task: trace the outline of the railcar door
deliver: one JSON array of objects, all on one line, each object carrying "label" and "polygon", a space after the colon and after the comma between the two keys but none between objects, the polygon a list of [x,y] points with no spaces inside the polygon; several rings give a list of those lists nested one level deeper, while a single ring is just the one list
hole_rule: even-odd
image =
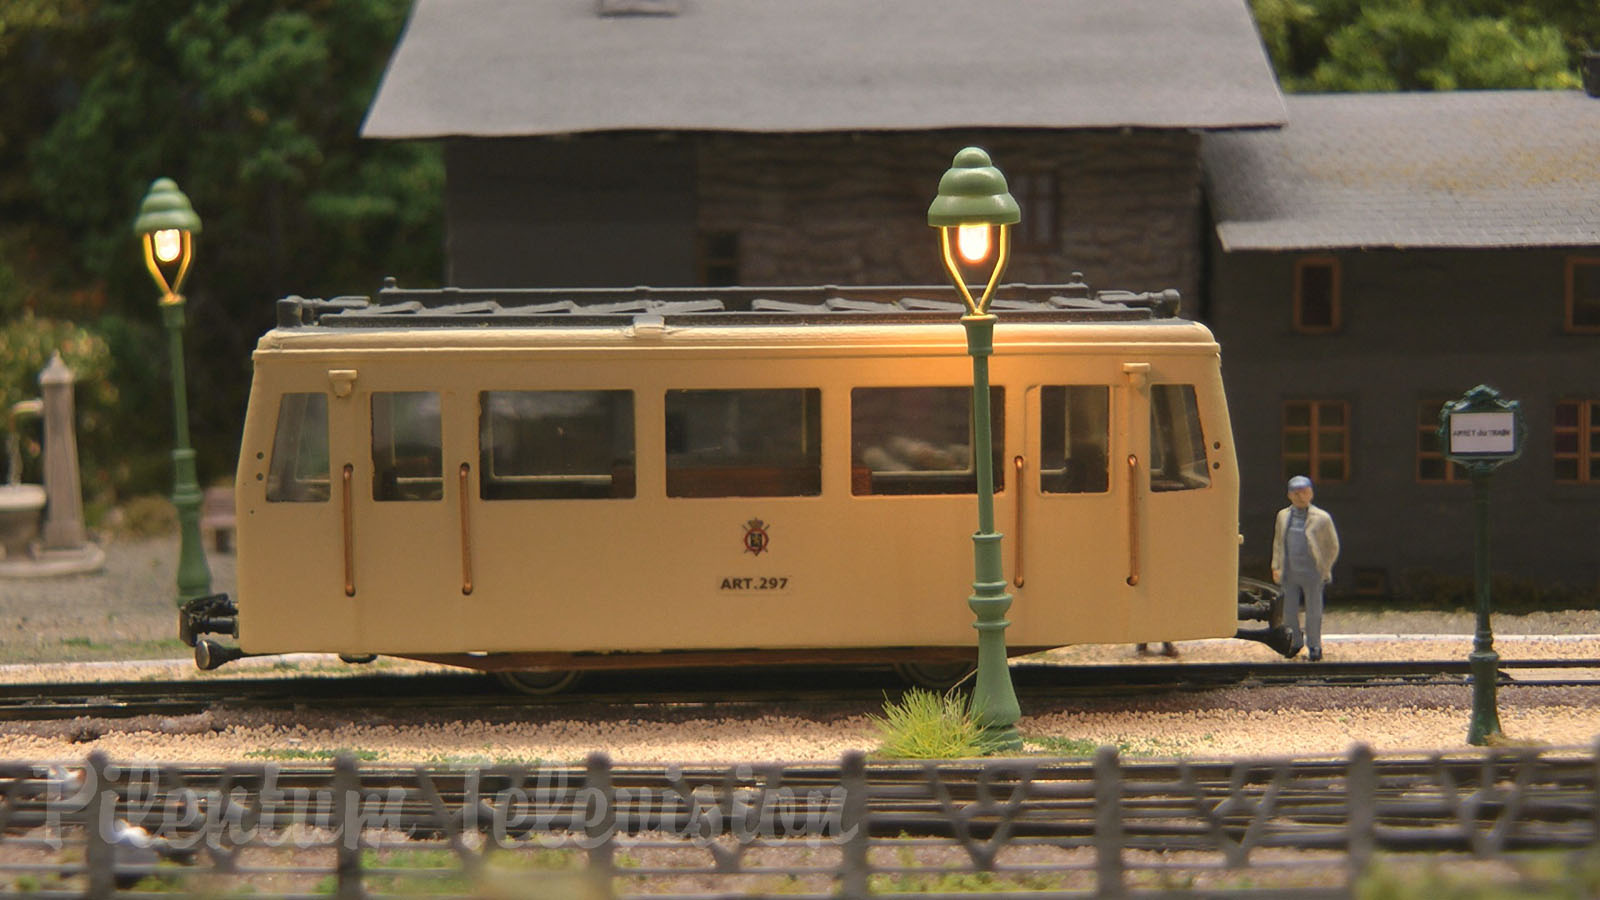
[{"label": "railcar door", "polygon": [[1237,478],[1233,464],[1229,423],[1218,376],[1198,360],[1125,364],[1126,395],[1124,431],[1128,439],[1124,461],[1127,539],[1127,585],[1131,588],[1129,638],[1138,641],[1174,640],[1232,634],[1237,612]]},{"label": "railcar door", "polygon": [[1012,586],[1018,597],[1011,616],[1019,627],[1018,641],[1049,644],[1122,641],[1127,630],[1124,575],[1120,560],[1125,558],[1124,533],[1114,525],[1121,517],[1122,498],[1114,489],[1120,477],[1112,462],[1121,440],[1115,431],[1114,407],[1120,397],[1110,370],[1099,372],[1086,365],[1073,372],[1072,381],[1030,386],[1026,392],[1023,453],[1012,457],[1020,502],[1015,533],[1007,536],[1012,546]]},{"label": "railcar door", "polygon": [[343,500],[344,592],[357,606],[361,636],[371,643],[358,649],[369,652],[404,652],[452,645],[452,636],[470,615],[471,574],[466,535],[471,526],[466,498],[471,475],[466,446],[457,446],[475,433],[469,410],[463,409],[456,390],[417,390],[408,384],[378,384],[356,391],[349,408],[350,420],[335,473]]}]

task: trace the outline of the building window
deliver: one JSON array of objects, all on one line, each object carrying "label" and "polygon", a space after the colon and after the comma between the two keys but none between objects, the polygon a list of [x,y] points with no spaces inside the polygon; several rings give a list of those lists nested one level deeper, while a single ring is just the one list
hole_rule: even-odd
[{"label": "building window", "polygon": [[700,281],[704,287],[732,286],[740,284],[740,273],[739,234],[734,231],[712,231],[702,233],[699,237],[697,251],[697,268]]},{"label": "building window", "polygon": [[1557,483],[1600,484],[1600,400],[1586,399],[1567,399],[1556,402],[1554,422],[1554,473]]},{"label": "building window", "polygon": [[1054,250],[1058,244],[1058,180],[1055,172],[1041,171],[1023,171],[1008,177],[1008,185],[1022,212],[1022,219],[1014,228],[1014,238],[1018,248],[1034,250]]},{"label": "building window", "polygon": [[1468,481],[1468,476],[1462,466],[1446,459],[1438,434],[1440,410],[1448,400],[1441,398],[1434,400],[1424,400],[1419,404],[1417,414],[1417,447],[1416,480],[1421,483],[1462,483]]},{"label": "building window", "polygon": [[1600,333],[1600,258],[1568,258],[1566,267],[1565,290],[1565,329],[1572,333]]},{"label": "building window", "polygon": [[1349,476],[1349,404],[1342,401],[1310,400],[1306,401],[1290,401],[1285,404],[1282,447],[1283,476],[1285,480],[1296,475],[1307,475],[1320,483],[1344,482]]},{"label": "building window", "polygon": [[1293,324],[1296,331],[1309,334],[1335,332],[1340,326],[1340,274],[1338,260],[1330,257],[1314,257],[1297,260],[1294,269],[1294,299]]}]

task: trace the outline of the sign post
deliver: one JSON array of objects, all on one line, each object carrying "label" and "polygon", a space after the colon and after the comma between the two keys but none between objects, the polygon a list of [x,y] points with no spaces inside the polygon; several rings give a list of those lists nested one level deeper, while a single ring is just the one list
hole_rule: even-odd
[{"label": "sign post", "polygon": [[1473,651],[1469,656],[1473,685],[1473,706],[1467,741],[1474,745],[1486,744],[1489,736],[1501,733],[1497,707],[1496,690],[1499,657],[1494,650],[1490,617],[1492,609],[1489,555],[1488,510],[1489,478],[1499,466],[1519,457],[1526,432],[1519,402],[1504,400],[1496,389],[1480,384],[1457,400],[1445,403],[1440,412],[1439,438],[1447,459],[1466,468],[1473,485],[1474,523],[1474,576],[1477,618]]}]

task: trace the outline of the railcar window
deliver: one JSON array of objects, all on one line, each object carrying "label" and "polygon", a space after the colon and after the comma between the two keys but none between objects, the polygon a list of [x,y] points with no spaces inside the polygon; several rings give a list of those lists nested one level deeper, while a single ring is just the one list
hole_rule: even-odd
[{"label": "railcar window", "polygon": [[666,487],[668,497],[816,496],[821,490],[820,389],[668,390],[665,397]]},{"label": "railcar window", "polygon": [[[852,492],[857,495],[911,495],[976,493],[976,474],[972,462],[971,387],[911,387],[907,388],[857,388],[852,391]],[[1004,389],[992,386],[990,397],[995,490],[1004,487]]]},{"label": "railcar window", "polygon": [[281,396],[267,481],[266,500],[270,502],[322,502],[330,499],[327,396],[322,393],[288,393]]},{"label": "railcar window", "polygon": [[1152,492],[1191,490],[1208,487],[1210,483],[1203,433],[1194,385],[1158,384],[1151,387],[1151,431],[1150,488]]},{"label": "railcar window", "polygon": [[593,499],[634,497],[635,489],[634,403],[631,390],[598,391],[485,391],[480,393],[480,496],[486,500],[531,499]]},{"label": "railcar window", "polygon": [[374,392],[371,401],[372,423],[373,495],[376,501],[421,501],[440,500],[443,496],[442,431],[439,393],[434,392]]},{"label": "railcar window", "polygon": [[1109,490],[1109,387],[1101,385],[1042,386],[1041,406],[1040,490],[1046,493],[1103,493]]}]

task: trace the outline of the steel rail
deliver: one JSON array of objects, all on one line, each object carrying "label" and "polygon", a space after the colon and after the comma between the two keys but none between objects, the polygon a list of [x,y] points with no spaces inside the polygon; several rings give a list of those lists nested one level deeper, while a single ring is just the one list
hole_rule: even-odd
[{"label": "steel rail", "polygon": [[[82,717],[121,718],[143,715],[186,715],[213,709],[308,707],[332,708],[402,706],[411,710],[516,709],[580,704],[730,707],[772,703],[873,704],[902,686],[886,672],[869,669],[807,670],[814,687],[795,689],[792,668],[772,669],[739,668],[731,680],[726,670],[627,671],[595,672],[580,689],[544,698],[508,693],[487,676],[474,672],[61,683],[57,682],[0,685],[0,720],[44,720]],[[1019,696],[1055,700],[1135,692],[1300,686],[1364,687],[1460,684],[1470,678],[1470,665],[1465,661],[1194,663],[1069,666],[1016,662],[1011,671]],[[1500,660],[1500,683],[1508,687],[1600,684],[1600,659]],[[1594,678],[1526,676],[1546,670],[1596,671]]]}]

